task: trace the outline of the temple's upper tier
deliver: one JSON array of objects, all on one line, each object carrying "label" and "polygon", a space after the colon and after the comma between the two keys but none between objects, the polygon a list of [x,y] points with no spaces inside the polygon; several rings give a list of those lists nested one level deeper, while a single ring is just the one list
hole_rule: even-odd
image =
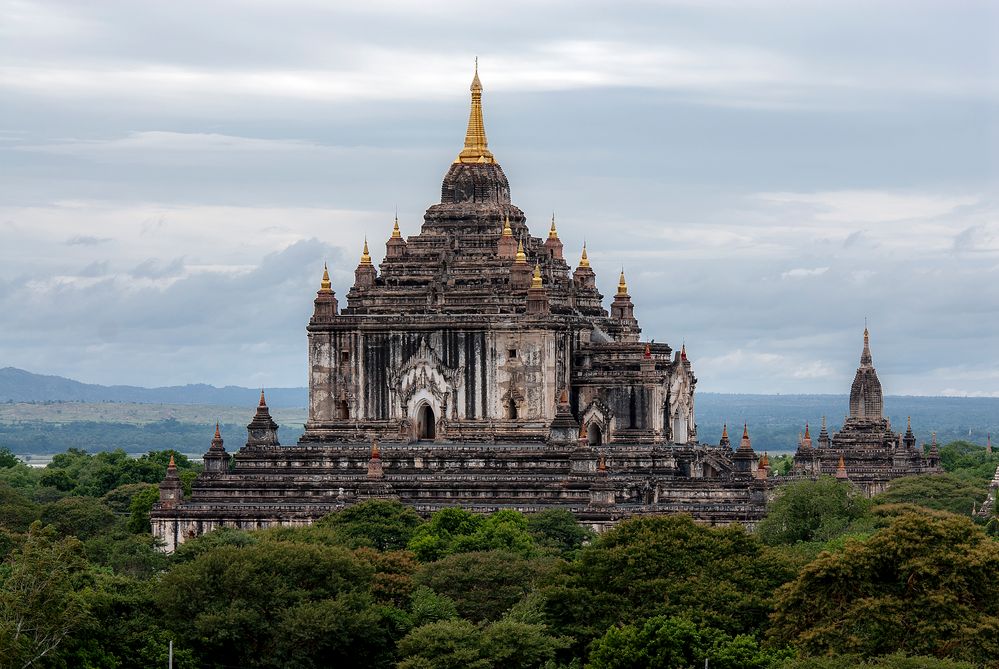
[{"label": "temple's upper tier", "polygon": [[881,420],[883,416],[883,394],[881,385],[873,365],[869,342],[869,333],[865,327],[864,336],[864,345],[861,357],[861,363],[857,370],[850,394],[850,419]]},{"label": "temple's upper tier", "polygon": [[443,180],[441,204],[481,203],[486,204],[510,204],[509,183],[503,171],[488,148],[483,119],[481,97],[482,89],[476,66],[476,70],[471,86],[471,105],[464,146],[447,173]]}]

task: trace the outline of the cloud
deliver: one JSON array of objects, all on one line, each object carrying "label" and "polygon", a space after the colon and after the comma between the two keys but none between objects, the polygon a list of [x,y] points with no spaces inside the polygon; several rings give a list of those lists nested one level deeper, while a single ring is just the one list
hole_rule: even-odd
[{"label": "cloud", "polygon": [[112,238],[102,237],[98,237],[90,235],[77,235],[66,240],[65,244],[71,246],[94,246],[110,242]]},{"label": "cloud", "polygon": [[783,279],[819,276],[828,272],[829,268],[827,265],[826,267],[806,268],[795,268],[781,273],[781,278]]},{"label": "cloud", "polygon": [[181,256],[165,264],[155,258],[146,260],[132,268],[128,273],[137,278],[160,279],[180,276],[184,270],[184,260]]},{"label": "cloud", "polygon": [[999,210],[992,192],[995,91],[991,52],[994,10],[978,5],[843,2],[790,4],[773,0],[644,3],[520,2],[456,13],[448,2],[343,4],[306,0],[281,3],[85,3],[55,0],[0,5],[0,92],[5,102],[0,139],[0,307],[7,316],[0,337],[6,363],[96,381],[154,384],[195,381],[297,385],[304,382],[304,328],[324,256],[330,263],[342,304],[365,233],[377,259],[398,205],[404,235],[415,233],[464,137],[472,57],[479,54],[490,142],[535,233],[544,233],[549,212],[556,208],[567,257],[575,261],[585,238],[600,287],[610,295],[624,264],[645,336],[673,344],[686,340],[702,390],[845,392],[856,364],[865,315],[870,319],[878,368],[887,392],[935,393],[947,387],[988,394],[999,387],[994,376],[957,376],[956,369],[999,370],[994,332],[999,331]]}]

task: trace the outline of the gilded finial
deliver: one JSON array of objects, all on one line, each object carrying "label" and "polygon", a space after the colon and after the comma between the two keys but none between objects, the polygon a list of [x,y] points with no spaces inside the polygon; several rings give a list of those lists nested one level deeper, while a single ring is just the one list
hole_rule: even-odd
[{"label": "gilded finial", "polygon": [[551,225],[549,233],[549,239],[558,239],[558,236],[556,228],[555,219],[555,213],[553,212],[551,221]]},{"label": "gilded finial", "polygon": [[175,454],[171,453],[170,460],[168,466],[170,468],[175,468],[176,466],[175,462],[174,455]]},{"label": "gilded finial", "polygon": [[728,423],[724,424],[723,423],[723,428],[722,439],[728,439],[727,424]]},{"label": "gilded finial", "polygon": [[478,74],[476,57],[475,73],[470,87],[471,95],[471,106],[464,147],[457,157],[454,162],[466,164],[484,163],[491,164],[496,162],[493,154],[489,151],[484,126],[481,101],[482,87]]},{"label": "gilded finial", "polygon": [[505,222],[504,227],[502,232],[502,236],[508,238],[513,236],[512,229],[510,225],[509,217],[508,214],[505,218]]},{"label": "gilded finial", "polygon": [[395,218],[393,231],[391,236],[395,239],[401,239],[401,233],[399,225],[398,215],[396,215]]},{"label": "gilded finial", "polygon": [[328,268],[325,262],[324,265],[324,270],[321,282],[321,287],[320,292],[332,292],[331,285],[331,281],[329,275]]},{"label": "gilded finial", "polygon": [[628,289],[623,269],[622,268],[619,278],[619,282],[617,290],[617,295],[625,295],[628,293]]},{"label": "gilded finial", "polygon": [[744,432],[742,438],[745,439],[749,439],[748,428],[748,423],[744,423]]},{"label": "gilded finial", "polygon": [[518,244],[518,248],[515,261],[518,264],[526,264],[526,254],[524,250],[523,240],[521,239]]},{"label": "gilded finial", "polygon": [[590,264],[587,253],[586,245],[585,240],[582,249],[581,258],[579,264],[580,267],[589,268]]},{"label": "gilded finial", "polygon": [[368,248],[368,244],[365,236],[363,249],[360,261],[360,265],[372,265],[371,260]]},{"label": "gilded finial", "polygon": [[536,262],[532,279],[531,286],[532,289],[537,289],[542,288],[542,278],[539,263]]},{"label": "gilded finial", "polygon": [[806,423],[805,430],[804,439],[808,440],[810,439],[810,435],[809,426],[807,422]]}]

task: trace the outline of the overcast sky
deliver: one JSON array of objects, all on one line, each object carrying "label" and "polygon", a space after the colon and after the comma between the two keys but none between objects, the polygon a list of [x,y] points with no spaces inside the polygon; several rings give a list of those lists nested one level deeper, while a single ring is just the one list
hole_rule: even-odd
[{"label": "overcast sky", "polygon": [[626,3],[533,2],[125,1],[0,1],[0,363],[97,383],[298,386],[306,384],[305,328],[325,257],[341,299],[350,284],[364,234],[379,258],[397,206],[404,235],[417,233],[425,208],[439,200],[441,179],[463,142],[473,57],[479,56],[488,139],[537,235],[555,210],[568,257],[575,262],[584,237],[603,293],[613,294],[618,267],[624,266],[645,337],[687,347],[702,391],[846,393],[859,358],[865,316],[870,324],[875,362],[887,393],[999,395],[999,216],[996,157],[999,150],[999,5],[994,2],[784,2],[753,0]]}]

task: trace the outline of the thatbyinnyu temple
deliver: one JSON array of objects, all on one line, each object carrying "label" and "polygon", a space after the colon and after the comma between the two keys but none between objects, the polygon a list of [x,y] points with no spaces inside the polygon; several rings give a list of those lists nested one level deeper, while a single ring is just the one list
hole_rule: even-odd
[{"label": "thatbyinnyu temple", "polygon": [[[718,446],[698,442],[694,406],[696,379],[684,347],[677,352],[665,343],[643,341],[623,270],[608,312],[584,247],[575,269],[567,263],[553,217],[545,238],[531,236],[525,213],[511,202],[509,181],[487,145],[482,112],[482,89],[477,72],[471,84],[471,108],[464,146],[443,178],[440,202],[427,209],[420,234],[403,238],[397,220],[377,268],[366,245],[342,307],[325,270],[308,327],[309,419],[296,446],[281,446],[263,392],[245,444],[231,458],[217,429],[190,498],[185,500],[175,468],[170,467],[152,516],[153,531],[171,551],[184,540],[222,526],[246,528],[308,524],[326,514],[369,498],[397,499],[424,514],[455,505],[484,513],[507,507],[529,513],[556,505],[570,510],[584,523],[599,528],[636,514],[687,513],[707,523],[754,523],[764,515],[767,490],[774,486],[766,457],[757,458],[746,430],[734,451],[726,429]],[[807,429],[794,462],[798,477],[830,473],[857,481],[870,493],[892,477],[935,468],[934,456],[924,457],[910,431],[896,436],[882,414],[881,388],[873,369],[865,332],[864,354],[851,397],[850,417],[838,435],[822,434],[814,447]]]}]

